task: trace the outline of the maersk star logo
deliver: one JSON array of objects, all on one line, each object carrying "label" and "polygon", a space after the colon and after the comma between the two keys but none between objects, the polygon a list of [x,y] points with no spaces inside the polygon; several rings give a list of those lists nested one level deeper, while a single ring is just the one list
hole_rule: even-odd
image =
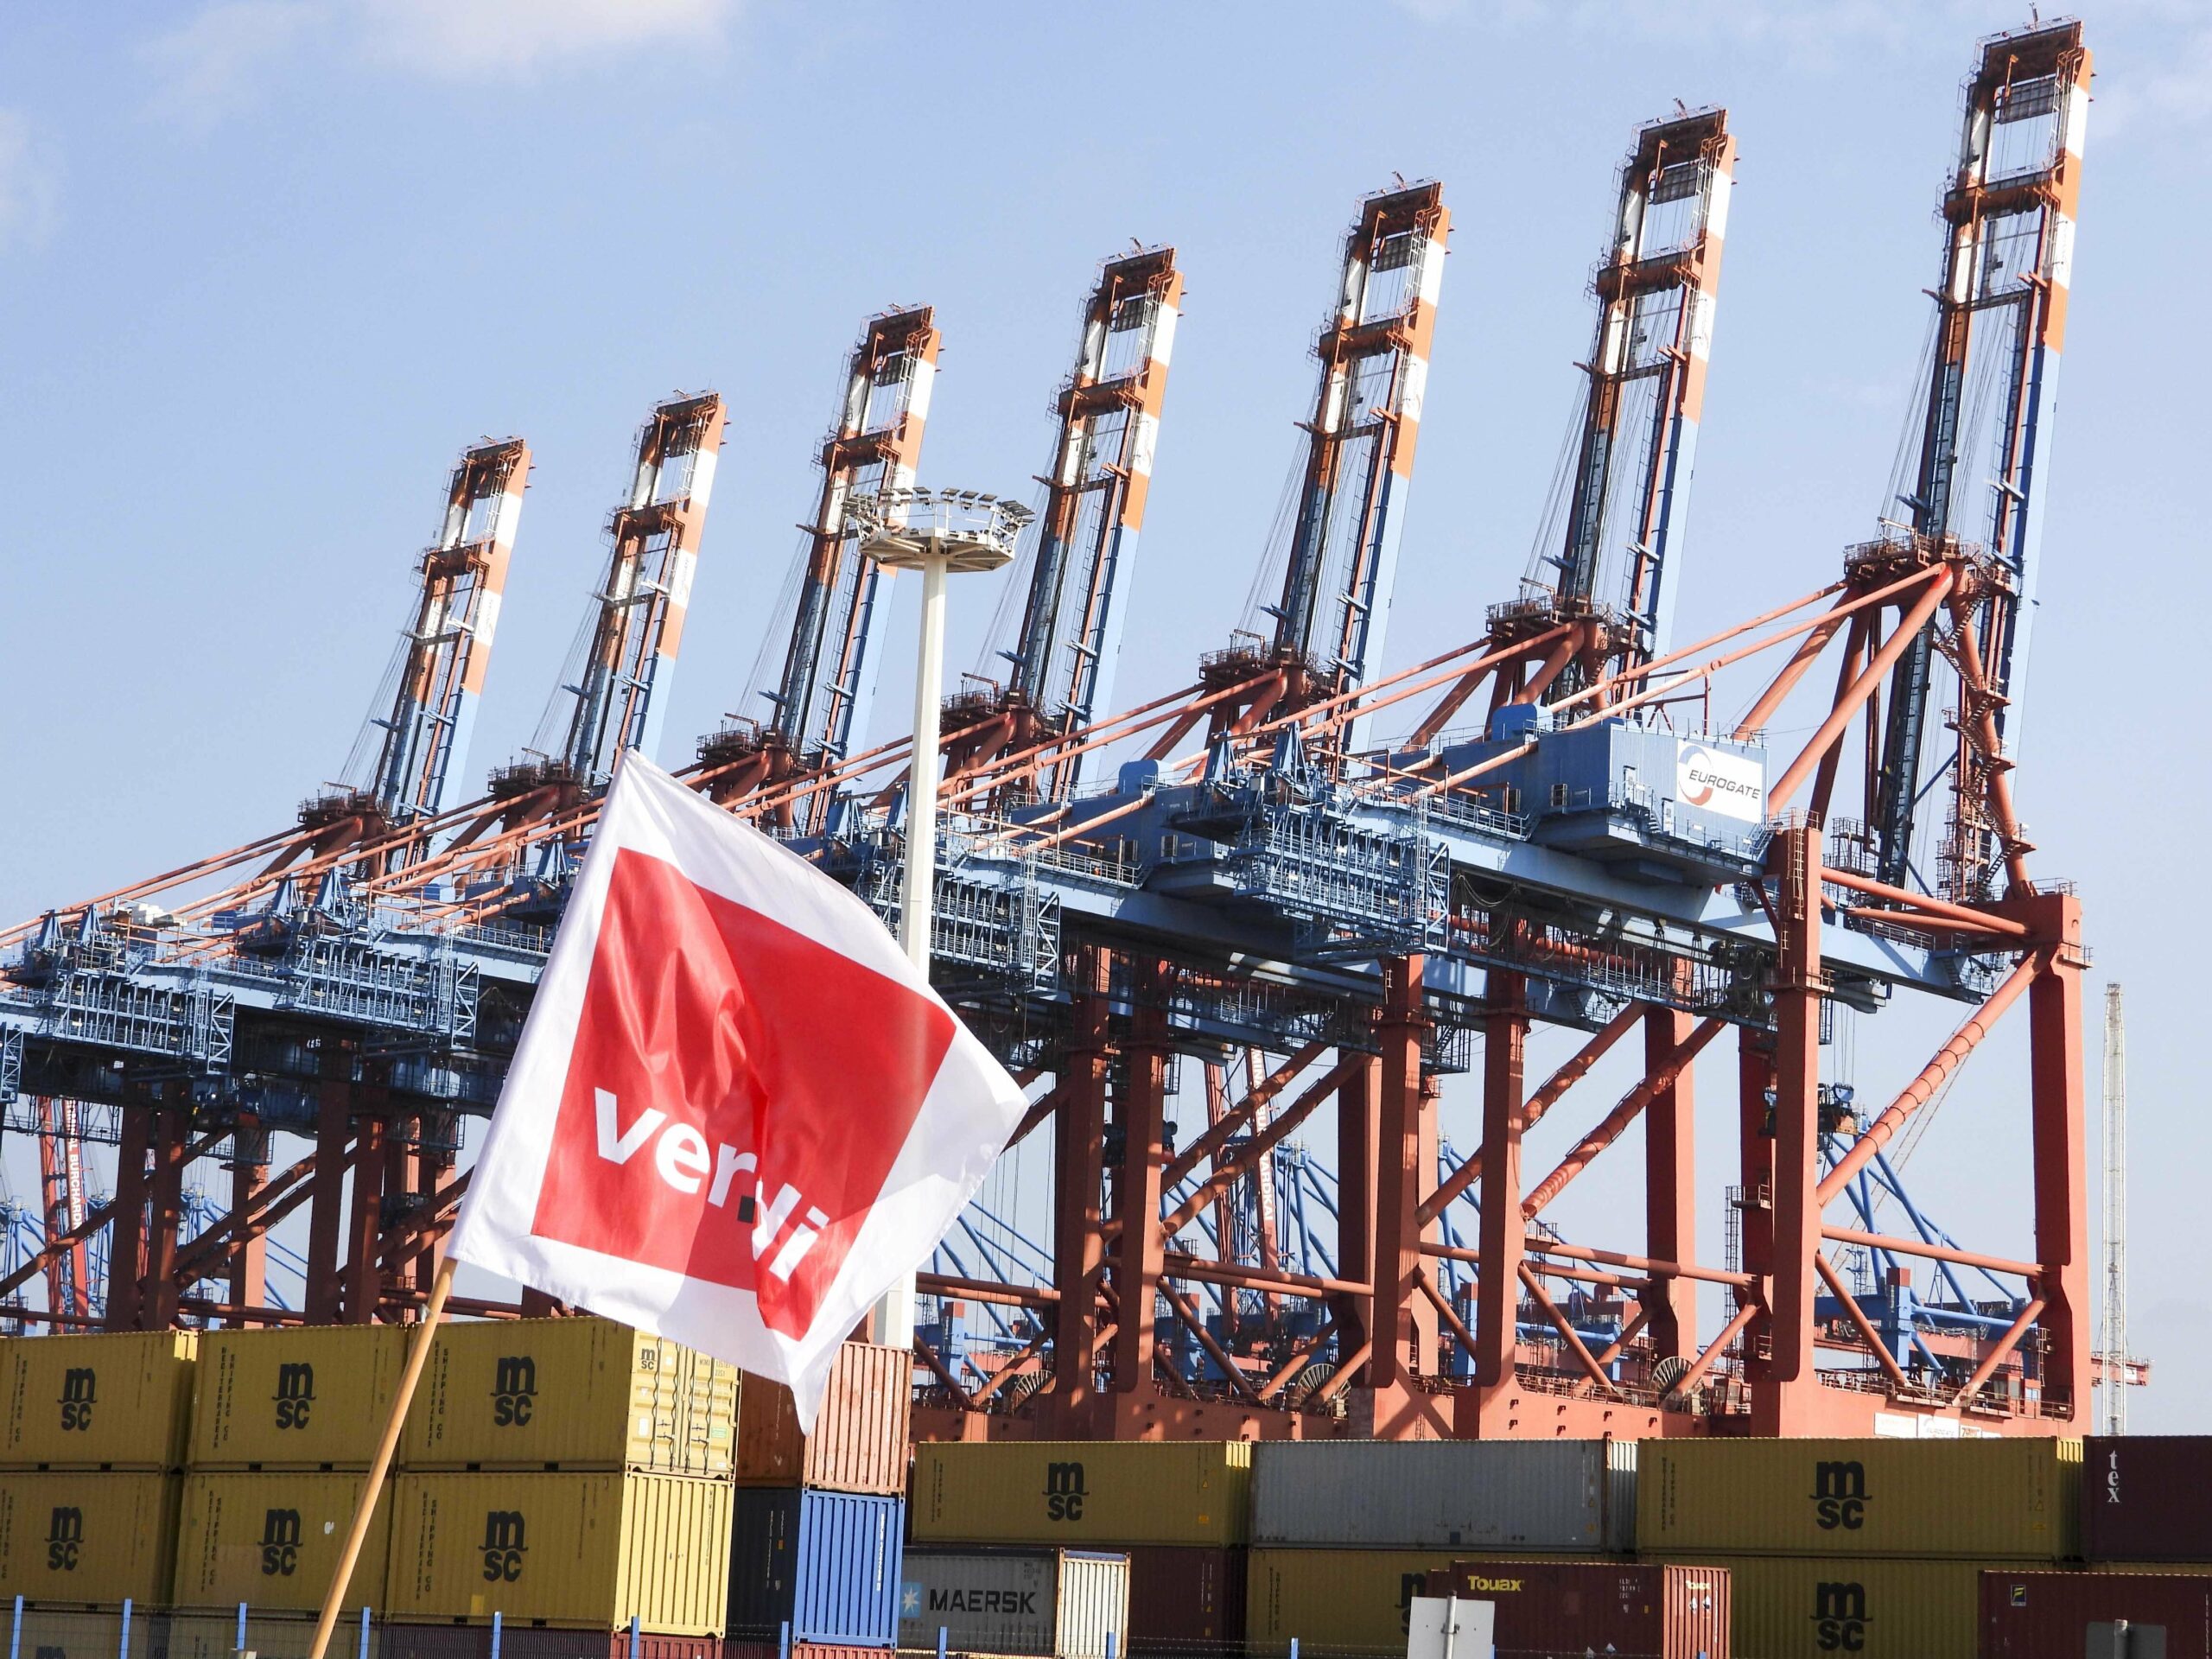
[{"label": "maersk star logo", "polygon": [[918,1618],[921,1611],[921,1595],[919,1584],[906,1581],[901,1585],[900,1614],[902,1618]]}]

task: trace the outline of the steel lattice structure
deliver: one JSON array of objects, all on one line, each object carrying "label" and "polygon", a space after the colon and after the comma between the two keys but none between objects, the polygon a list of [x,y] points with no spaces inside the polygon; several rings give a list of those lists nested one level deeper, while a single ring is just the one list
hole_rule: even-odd
[{"label": "steel lattice structure", "polygon": [[[892,912],[897,905],[906,791],[934,785],[944,810],[933,973],[944,995],[1033,1089],[1016,1141],[1050,1135],[1054,1198],[1049,1241],[979,1208],[922,1280],[923,1433],[1079,1434],[1869,1433],[1882,1413],[2032,1433],[2080,1432],[2091,1396],[2079,903],[2029,870],[2009,781],[2079,176],[2088,56],[2073,22],[1986,41],[1970,79],[1911,500],[1823,587],[1687,645],[1669,639],[1734,158],[1724,111],[1681,112],[1640,130],[1621,175],[1567,492],[1529,575],[1469,643],[1390,673],[1380,664],[1450,225],[1440,185],[1398,185],[1359,204],[1326,321],[1274,632],[1209,655],[1192,684],[1112,715],[1098,712],[1150,474],[1180,279],[1169,250],[1142,250],[1103,267],[1065,390],[1011,677],[948,705],[942,778],[911,778],[905,741],[859,747],[875,592],[847,518],[854,497],[912,481],[938,342],[926,308],[872,319],[849,359],[771,716],[707,739],[690,779]],[[454,1173],[461,1123],[490,1109],[615,747],[651,733],[696,554],[720,403],[665,405],[648,428],[562,753],[501,772],[488,799],[333,835],[305,824],[0,933],[0,1089],[15,1122],[51,1136],[48,1101],[119,1108],[116,1199],[48,1218],[45,1246],[0,1279],[9,1294],[104,1227],[111,1243],[105,1324],[281,1318],[262,1277],[268,1228],[306,1205],[305,1318],[405,1319],[419,1304],[467,1175]],[[1906,1190],[1889,1149],[2016,1003],[2026,1004],[2033,1251],[2016,1260],[1962,1248]],[[1836,1008],[1877,1014],[1901,994],[1956,1004],[1957,1032],[1876,1111],[1821,1071],[1823,1031]],[[1726,1264],[1697,1259],[1694,1061],[1730,1051],[1738,1118]],[[1635,1124],[1643,1135],[1642,1236],[1602,1245],[1567,1238],[1547,1212]],[[1523,1169],[1528,1136],[1617,1049],[1638,1072],[1553,1169]],[[1910,855],[1924,754],[1945,747],[1952,788],[1936,862]],[[229,1213],[180,1241],[186,1170],[213,1156],[234,1172]],[[1439,1135],[1440,1079],[1457,1073],[1480,1091],[1481,1144],[1462,1154]],[[1540,1024],[1578,1033],[1578,1049],[1547,1077],[1529,1075],[1527,1039]],[[1962,505],[1969,433],[1996,459],[1986,521]],[[1168,1100],[1202,1079],[1204,1124],[1171,1143]],[[312,1153],[271,1176],[270,1131],[311,1135]],[[656,483],[677,454],[696,455],[688,492]],[[1718,1329],[1700,1329],[1698,1286],[1727,1299]]]}]

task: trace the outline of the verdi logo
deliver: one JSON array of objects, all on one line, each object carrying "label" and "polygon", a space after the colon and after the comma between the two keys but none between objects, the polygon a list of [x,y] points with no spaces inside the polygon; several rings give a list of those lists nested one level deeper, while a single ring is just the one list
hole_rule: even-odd
[{"label": "verdi logo", "polygon": [[279,1367],[274,1396],[276,1426],[280,1431],[308,1427],[315,1395],[313,1366],[307,1363],[285,1363]]},{"label": "verdi logo", "polygon": [[1815,1488],[1813,1497],[1817,1526],[1825,1530],[1858,1530],[1864,1525],[1867,1499],[1863,1464],[1854,1461],[1823,1461],[1815,1465]]},{"label": "verdi logo", "polygon": [[525,1426],[531,1421],[537,1392],[534,1360],[527,1356],[500,1356],[496,1361],[493,1415],[493,1426]]},{"label": "verdi logo", "polygon": [[520,1579],[526,1549],[524,1517],[518,1511],[487,1511],[482,1549],[483,1559],[482,1577],[487,1582],[515,1582]]},{"label": "verdi logo", "polygon": [[1821,1582],[1815,1587],[1814,1618],[1815,1647],[1821,1651],[1856,1653],[1864,1649],[1869,1618],[1866,1609],[1866,1597],[1863,1586],[1854,1582]]},{"label": "verdi logo", "polygon": [[1084,1465],[1080,1462],[1058,1462],[1047,1464],[1044,1492],[1047,1518],[1057,1521],[1081,1521],[1087,1493]]},{"label": "verdi logo", "polygon": [[298,1510],[271,1509],[265,1512],[264,1533],[261,1541],[261,1573],[265,1576],[291,1576],[296,1569],[301,1536],[301,1521]]},{"label": "verdi logo", "polygon": [[78,1567],[84,1536],[83,1517],[80,1508],[57,1505],[51,1512],[48,1541],[48,1569],[51,1572],[73,1572]]},{"label": "verdi logo", "polygon": [[60,1397],[60,1427],[64,1432],[86,1430],[91,1427],[96,1399],[96,1374],[89,1366],[66,1369],[62,1380],[62,1390]]}]

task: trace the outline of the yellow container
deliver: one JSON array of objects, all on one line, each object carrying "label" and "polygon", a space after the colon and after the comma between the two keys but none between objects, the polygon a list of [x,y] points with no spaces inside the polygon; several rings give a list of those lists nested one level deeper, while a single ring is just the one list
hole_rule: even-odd
[{"label": "yellow container", "polygon": [[[235,1608],[240,1602],[265,1611],[319,1611],[338,1564],[365,1477],[350,1472],[194,1472],[185,1478],[179,1518],[172,1602],[181,1608]],[[346,1609],[378,1605],[382,1597],[390,1529],[390,1493],[387,1488],[346,1590]]]},{"label": "yellow container", "polygon": [[645,1471],[725,1478],[732,1472],[740,1376],[735,1367],[681,1345],[597,1317],[448,1324],[438,1331],[409,1417],[401,1452],[402,1466],[410,1470],[512,1467]]},{"label": "yellow container", "polygon": [[1640,1444],[1637,1483],[1637,1548],[1643,1554],[1782,1554],[2056,1561],[2079,1557],[2078,1497],[2082,1455],[2080,1440],[1984,1438],[1967,1440],[1646,1440]]},{"label": "yellow container", "polygon": [[1255,1548],[1249,1552],[1247,1583],[1247,1637],[1251,1646],[1286,1649],[1292,1637],[1300,1640],[1301,1653],[1324,1654],[1332,1650],[1370,1650],[1385,1655],[1405,1652],[1410,1599],[1424,1593],[1427,1573],[1469,1555],[1467,1550],[1408,1551],[1372,1549]]},{"label": "yellow container", "polygon": [[1671,1554],[1645,1559],[1726,1567],[1731,1572],[1732,1641],[1738,1659],[1827,1659],[1841,1653],[1860,1659],[1976,1659],[1980,1573],[1986,1568],[2019,1563],[1842,1557],[1826,1560],[1796,1556],[1682,1555]]},{"label": "yellow container", "polygon": [[13,1338],[0,1342],[0,1467],[99,1467],[153,1470],[178,1467],[185,1453],[198,1334],[188,1331]]},{"label": "yellow container", "polygon": [[[226,1611],[176,1611],[165,1619],[166,1659],[234,1659],[238,1649],[236,1612],[234,1608]],[[317,1620],[304,1613],[264,1615],[253,1611],[248,1618],[244,1648],[261,1659],[308,1659]],[[359,1612],[339,1626],[329,1646],[330,1659],[353,1659],[359,1649]],[[372,1653],[379,1648],[372,1636]]]},{"label": "yellow container", "polygon": [[916,1542],[1042,1544],[1075,1546],[1181,1545],[1239,1546],[1247,1542],[1251,1448],[1246,1442],[1008,1442],[918,1445],[912,1496],[912,1535]]},{"label": "yellow container", "polygon": [[201,1339],[188,1461],[194,1469],[362,1469],[371,1461],[404,1367],[410,1331],[397,1325],[328,1325],[209,1332]]},{"label": "yellow container", "polygon": [[[20,1636],[20,1659],[115,1659],[125,1653],[123,1615],[119,1608],[94,1610],[27,1607],[22,1611]],[[127,1659],[161,1659],[165,1653],[167,1618],[134,1605],[130,1616]],[[0,1625],[8,1623],[10,1611],[3,1599],[0,1599]],[[230,1659],[230,1656],[209,1656],[204,1659]]]},{"label": "yellow container", "polygon": [[677,1635],[721,1635],[726,1619],[734,1489],[726,1482],[651,1474],[536,1472],[405,1474],[396,1484],[390,1557],[383,1611],[399,1619],[488,1619],[492,1613],[558,1626],[612,1631],[636,1617],[645,1629]]},{"label": "yellow container", "polygon": [[179,1478],[164,1472],[81,1471],[11,1472],[0,1477],[0,1595],[22,1595],[27,1600],[61,1606],[118,1605],[127,1599],[141,1609],[158,1605],[168,1599]]}]

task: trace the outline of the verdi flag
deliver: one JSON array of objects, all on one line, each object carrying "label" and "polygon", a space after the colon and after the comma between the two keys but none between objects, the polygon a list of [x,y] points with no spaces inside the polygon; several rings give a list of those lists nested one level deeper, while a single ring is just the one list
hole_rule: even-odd
[{"label": "verdi flag", "polygon": [[926,1259],[977,1188],[1026,1108],[1021,1090],[918,975],[893,937],[862,901],[810,864],[632,753],[617,770],[566,910],[464,1201],[450,1255],[635,1327],[677,1340],[791,1386],[802,1424],[810,1429],[838,1346],[886,1289]]}]

